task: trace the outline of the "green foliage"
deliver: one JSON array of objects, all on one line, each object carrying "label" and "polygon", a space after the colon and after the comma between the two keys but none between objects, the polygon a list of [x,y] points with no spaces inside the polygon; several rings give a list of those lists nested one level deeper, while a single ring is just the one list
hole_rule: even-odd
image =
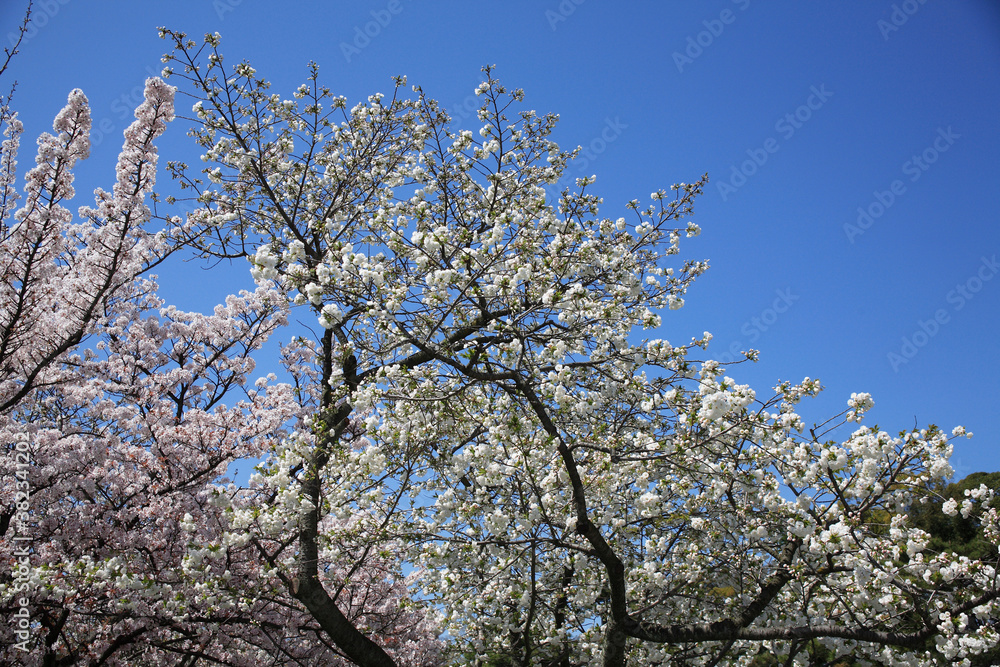
[{"label": "green foliage", "polygon": [[780,655],[766,651],[761,652],[750,662],[750,667],[783,667],[792,663],[796,656],[800,658],[805,655],[809,665],[828,667],[856,667],[856,663],[849,657],[837,656],[835,652],[826,647],[820,642],[816,640],[810,640],[805,642],[793,642],[791,646],[792,655],[786,654]]},{"label": "green foliage", "polygon": [[932,538],[927,548],[936,552],[953,552],[971,559],[987,560],[996,559],[998,554],[996,546],[991,544],[984,536],[979,516],[978,508],[965,518],[960,513],[955,516],[949,516],[942,511],[941,507],[943,503],[953,498],[960,506],[967,497],[965,491],[976,489],[982,484],[994,490],[1000,490],[1000,472],[977,472],[969,475],[963,479],[933,490],[924,502],[915,503],[909,509],[909,516],[914,525],[928,532]]}]

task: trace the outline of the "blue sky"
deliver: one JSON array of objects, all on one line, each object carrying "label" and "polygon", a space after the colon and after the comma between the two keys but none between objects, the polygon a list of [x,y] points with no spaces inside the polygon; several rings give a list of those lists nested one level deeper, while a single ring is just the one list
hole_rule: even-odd
[{"label": "blue sky", "polygon": [[[458,125],[475,128],[473,92],[484,64],[495,64],[504,83],[526,90],[525,106],[562,116],[556,139],[565,147],[584,145],[587,164],[570,166],[572,175],[595,175],[607,217],[619,217],[627,200],[709,173],[711,180],[694,213],[704,232],[681,248],[685,256],[709,260],[712,267],[691,289],[684,310],[665,314],[662,337],[681,343],[706,330],[714,333],[713,356],[756,347],[762,360],[732,368],[730,375],[764,393],[780,379],[820,378],[828,390],[805,408],[807,418],[822,418],[842,408],[852,391],[871,391],[877,404],[869,416],[889,432],[929,423],[966,426],[976,438],[956,442],[957,474],[1000,469],[1000,265],[1000,5],[989,1],[878,0],[813,3],[750,0],[620,3],[597,0],[479,2],[395,0],[273,3],[262,0],[174,0],[170,2],[51,0],[35,4],[33,25],[7,75],[19,81],[15,102],[30,138],[47,129],[72,88],[81,87],[91,100],[96,131],[90,163],[78,172],[78,196],[112,183],[114,159],[147,75],[159,71],[166,44],[155,35],[160,24],[195,35],[218,31],[229,63],[246,58],[285,95],[305,79],[307,62],[318,61],[324,84],[353,101],[391,88],[390,76],[403,73],[452,111]],[[207,309],[231,291],[251,284],[248,270],[204,273],[195,263],[161,270],[164,296],[184,309]],[[179,121],[160,145],[164,159],[194,154]],[[7,47],[25,3],[5,0],[0,8],[0,42]],[[20,165],[30,164],[30,145],[24,146]]]}]

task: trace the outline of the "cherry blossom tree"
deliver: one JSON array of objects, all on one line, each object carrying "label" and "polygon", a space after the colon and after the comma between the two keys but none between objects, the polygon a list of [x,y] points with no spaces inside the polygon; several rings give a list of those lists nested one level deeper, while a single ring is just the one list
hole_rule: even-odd
[{"label": "cherry blossom tree", "polygon": [[[799,402],[821,390],[818,380],[779,383],[768,396],[730,379],[726,366],[707,358],[710,333],[681,344],[643,335],[658,330],[707,263],[677,260],[681,238],[700,232],[689,216],[706,179],[651,193],[650,203],[628,202],[626,217],[602,218],[588,177],[554,199],[546,194],[574,156],[549,139],[557,118],[519,110],[523,91],[506,89],[486,67],[476,131],[457,129],[438,104],[400,77],[390,95],[376,94],[353,106],[321,85],[316,65],[290,99],[276,94],[246,61],[226,67],[216,33],[200,43],[163,28],[175,49],[164,61],[193,103],[194,133],[208,165],[198,175],[178,160],[169,169],[200,206],[188,221],[200,252],[211,258],[247,258],[260,289],[275,289],[289,307],[312,312],[310,332],[295,343],[297,389],[311,408],[305,420],[276,443],[256,480],[265,502],[236,511],[226,534],[247,537],[333,644],[360,666],[397,664],[366,627],[350,621],[324,563],[363,563],[394,543],[391,555],[412,567],[416,595],[441,611],[449,664],[510,665],[807,664],[849,657],[881,664],[915,665],[966,659],[997,644],[997,563],[926,551],[928,537],[904,513],[918,493],[950,476],[951,436],[933,427],[893,435],[862,423],[873,399],[854,393],[843,412],[809,429],[797,412]],[[999,538],[993,492],[983,487],[968,499],[991,542]]]},{"label": "cherry blossom tree", "polygon": [[[6,626],[3,660],[45,664],[514,665],[821,664],[846,659],[898,666],[969,661],[997,645],[997,562],[928,549],[930,537],[906,513],[950,475],[951,435],[934,427],[891,434],[863,423],[873,399],[861,392],[825,423],[807,428],[797,406],[822,388],[810,378],[759,395],[709,356],[710,333],[682,342],[658,337],[707,262],[679,259],[681,239],[700,233],[690,214],[705,177],[629,202],[623,217],[602,218],[592,176],[551,196],[573,156],[551,140],[557,117],[520,109],[524,92],[505,88],[486,67],[476,130],[458,129],[436,102],[398,77],[392,91],[353,105],[321,85],[317,66],[289,99],[274,92],[247,62],[226,66],[215,34],[199,42],[163,28],[173,47],[165,70],[192,101],[192,132],[207,164],[198,174],[179,159],[167,164],[181,190],[159,200],[168,207],[188,197],[193,212],[159,219],[150,210],[158,137],[174,114],[175,89],[152,78],[119,158],[116,186],[72,219],[72,166],[88,154],[89,108],[78,90],[42,140],[19,207],[14,175],[21,125],[7,113],[1,163],[0,441],[6,444],[0,548],[13,573],[0,575],[0,606],[10,619],[28,599],[33,614],[24,639]],[[172,253],[189,249],[205,258],[248,261],[256,288],[230,297],[211,314],[185,313],[162,303],[148,271]],[[986,541],[1000,542],[994,491],[984,485],[940,506],[947,515],[975,516]],[[284,377],[252,378],[264,342],[283,333]],[[245,487],[225,478],[231,463],[262,460]],[[31,531],[29,555],[15,538]]]},{"label": "cherry blossom tree", "polygon": [[[157,154],[153,143],[173,117],[174,88],[153,77],[124,140],[113,191],[97,190],[95,207],[81,206],[77,223],[66,206],[74,194],[72,168],[89,153],[90,110],[83,92],[75,90],[53,124],[56,133],[41,136],[36,166],[27,173],[22,206],[14,186],[21,124],[9,113],[0,163],[3,233],[0,243],[3,294],[0,327],[0,434],[6,450],[0,469],[7,483],[0,492],[0,552],[11,567],[0,575],[0,608],[11,623],[3,625],[5,664],[172,665],[201,661],[231,665],[344,665],[343,653],[288,593],[276,562],[260,557],[265,537],[252,541],[231,531],[233,516],[276,501],[268,489],[243,489],[226,482],[231,463],[264,455],[311,413],[310,394],[267,378],[253,382],[254,354],[286,320],[287,304],[279,293],[264,287],[230,297],[210,315],[182,312],[160,301],[148,271],[192,239],[187,225],[172,217],[158,231],[145,201],[153,189]],[[433,618],[411,599],[388,542],[356,564],[323,561],[324,580],[340,587],[335,596],[350,624],[365,628],[400,665],[433,665],[438,645]],[[298,344],[286,350],[292,377],[308,353]]]}]

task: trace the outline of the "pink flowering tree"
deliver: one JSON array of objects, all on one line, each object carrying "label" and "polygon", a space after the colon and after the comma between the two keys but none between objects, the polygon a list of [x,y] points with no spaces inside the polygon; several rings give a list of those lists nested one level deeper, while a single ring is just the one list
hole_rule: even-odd
[{"label": "pink flowering tree", "polygon": [[22,126],[15,113],[7,119],[0,172],[0,187],[3,191],[0,224],[0,277],[0,413],[10,410],[34,390],[57,383],[61,372],[56,361],[85,337],[121,288],[158,261],[158,253],[163,251],[161,239],[143,228],[150,214],[142,202],[153,186],[156,152],[152,142],[173,116],[172,93],[165,84],[154,79],[147,87],[148,103],[140,108],[144,117],[129,128],[118,168],[118,179],[111,193],[98,190],[96,206],[80,209],[82,221],[76,222],[65,204],[75,195],[72,170],[76,162],[89,156],[90,111],[85,97],[79,89],[70,94],[68,103],[52,125],[57,134],[45,134],[40,138],[36,166],[27,173],[23,203],[14,190],[16,158]]},{"label": "pink flowering tree", "polygon": [[[90,109],[82,92],[74,90],[54,123],[55,134],[42,135],[35,167],[27,173],[23,197],[15,189],[16,159],[22,127],[14,114],[4,115],[6,137],[0,157],[0,272],[0,441],[6,445],[0,472],[9,482],[0,487],[0,553],[6,566],[0,576],[0,609],[4,613],[2,660],[5,664],[172,665],[201,661],[230,665],[345,665],[344,654],[288,590],[280,566],[267,552],[280,553],[266,530],[253,537],[232,531],[234,518],[276,501],[270,487],[239,488],[226,480],[227,468],[236,461],[262,458],[310,418],[313,393],[267,379],[253,381],[254,355],[286,320],[287,304],[280,293],[266,287],[232,296],[210,314],[182,312],[161,302],[147,271],[192,240],[189,228],[176,217],[157,230],[146,202],[154,184],[157,155],[154,141],[173,117],[174,89],[156,77],[147,81],[144,100],[126,133],[112,192],[96,191],[96,205],[80,207],[77,221],[66,206],[73,197],[73,166],[89,152]],[[390,542],[355,563],[321,560],[324,581],[334,581],[347,622],[365,628],[400,665],[433,665],[438,645],[433,617],[410,599]],[[287,348],[289,370],[298,383],[308,378],[299,368],[310,355],[301,344]]]},{"label": "pink flowering tree", "polygon": [[[928,535],[908,520],[905,509],[950,473],[951,436],[933,428],[891,435],[862,423],[872,397],[852,394],[844,412],[808,429],[796,406],[821,388],[817,380],[781,383],[765,396],[729,377],[727,367],[706,357],[710,334],[682,343],[642,336],[661,327],[706,263],[677,260],[680,240],[700,231],[688,218],[706,179],[651,193],[651,203],[629,202],[626,217],[603,218],[587,177],[554,199],[548,193],[573,157],[549,139],[556,118],[518,109],[524,93],[505,89],[486,67],[476,131],[462,130],[423,91],[398,78],[392,91],[351,105],[321,85],[316,67],[290,98],[274,93],[248,62],[226,66],[215,34],[200,43],[164,29],[174,46],[167,68],[193,101],[194,133],[209,164],[199,175],[177,161],[169,166],[200,208],[187,219],[204,256],[248,259],[260,289],[274,289],[289,308],[311,312],[311,330],[289,350],[309,415],[273,448],[258,477],[259,503],[234,511],[228,533],[248,540],[331,641],[358,665],[397,665],[370,627],[350,620],[341,577],[324,563],[358,567],[374,558],[395,558],[412,569],[411,587],[441,613],[446,645],[441,660],[455,665],[807,664],[852,657],[883,664],[949,663],[984,652],[997,642],[997,564],[927,550]],[[993,493],[984,487],[957,511],[978,513],[989,541],[999,539]]]}]

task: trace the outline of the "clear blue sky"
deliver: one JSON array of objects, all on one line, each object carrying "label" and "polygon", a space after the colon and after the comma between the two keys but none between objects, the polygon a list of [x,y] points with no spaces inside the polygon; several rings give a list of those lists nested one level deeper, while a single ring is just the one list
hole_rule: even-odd
[{"label": "clear blue sky", "polygon": [[[889,432],[933,422],[947,428],[963,423],[977,437],[958,442],[954,464],[959,474],[1000,469],[1000,266],[1000,14],[1000,5],[986,0],[843,1],[825,3],[738,1],[616,3],[598,0],[296,2],[253,0],[174,0],[167,2],[52,0],[36,3],[34,24],[9,74],[20,82],[15,99],[30,138],[47,129],[72,87],[85,89],[101,139],[78,179],[79,196],[112,183],[114,158],[148,72],[158,72],[166,45],[154,30],[161,24],[196,36],[218,30],[228,62],[248,59],[286,95],[305,78],[308,60],[319,62],[324,83],[352,101],[391,88],[390,76],[403,73],[452,110],[461,125],[476,127],[468,112],[482,64],[495,64],[503,82],[526,90],[526,106],[562,115],[557,141],[591,148],[588,165],[571,167],[575,175],[597,174],[607,216],[618,217],[626,200],[708,173],[712,179],[695,212],[704,234],[683,246],[687,257],[707,258],[713,267],[691,289],[684,310],[667,314],[661,336],[680,343],[706,329],[714,334],[713,353],[757,347],[762,361],[733,368],[730,374],[764,392],[779,379],[821,378],[828,391],[805,412],[813,418],[841,409],[852,391],[871,391],[877,404],[870,416]],[[228,291],[251,283],[243,266],[228,275],[205,274],[191,264],[164,272],[164,293],[181,308],[209,308]],[[6,47],[25,5],[17,0],[2,1],[0,39]],[[193,154],[179,122],[161,145],[164,158]],[[21,167],[31,162],[29,144],[21,154]]]}]

